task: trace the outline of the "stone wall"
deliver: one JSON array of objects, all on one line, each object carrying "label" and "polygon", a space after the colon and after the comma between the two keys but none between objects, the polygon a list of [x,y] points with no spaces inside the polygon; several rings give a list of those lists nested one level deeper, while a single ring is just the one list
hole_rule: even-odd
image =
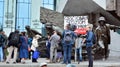
[{"label": "stone wall", "polygon": [[117,4],[117,14],[120,18],[120,0],[117,0],[116,4],[117,2],[116,6]]},{"label": "stone wall", "polygon": [[40,16],[40,21],[43,22],[48,23],[49,22],[56,26],[60,26],[58,27],[63,28],[64,26],[64,18],[63,14],[60,13],[52,10],[41,7],[40,13],[41,11]]}]

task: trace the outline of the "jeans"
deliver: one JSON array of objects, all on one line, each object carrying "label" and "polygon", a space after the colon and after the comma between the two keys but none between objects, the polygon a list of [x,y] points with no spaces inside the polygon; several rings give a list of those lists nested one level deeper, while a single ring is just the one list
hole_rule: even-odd
[{"label": "jeans", "polygon": [[47,53],[46,51],[47,55],[47,58],[50,59],[50,47],[47,46]]},{"label": "jeans", "polygon": [[0,50],[0,61],[3,61],[3,49],[1,45]]},{"label": "jeans", "polygon": [[77,57],[78,61],[82,61],[82,47],[76,49],[77,53]]},{"label": "jeans", "polygon": [[64,44],[63,47],[64,58],[63,63],[71,63],[71,57],[72,45],[70,45]]},{"label": "jeans", "polygon": [[92,47],[88,47],[86,48],[88,57],[89,63],[88,67],[93,67],[93,60],[91,50],[92,52]]}]

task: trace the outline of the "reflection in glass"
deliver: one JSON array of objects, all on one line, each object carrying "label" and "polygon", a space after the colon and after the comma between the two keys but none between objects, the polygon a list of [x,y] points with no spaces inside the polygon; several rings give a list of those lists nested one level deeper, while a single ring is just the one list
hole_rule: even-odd
[{"label": "reflection in glass", "polygon": [[54,0],[43,0],[43,5],[42,3],[43,7],[53,10],[54,8]]},{"label": "reflection in glass", "polygon": [[30,25],[30,18],[31,14],[30,16],[31,6],[31,0],[18,0],[17,5],[17,18],[16,29],[19,29],[21,31],[25,31],[25,27],[26,25]]},{"label": "reflection in glass", "polygon": [[3,8],[3,2],[0,2],[0,17],[3,17],[3,10],[4,6]]},{"label": "reflection in glass", "polygon": [[18,3],[19,9],[18,8],[19,14],[19,18],[24,18],[22,17],[27,18],[28,18],[29,8],[28,10],[29,6],[28,8],[29,4],[21,3],[19,5]]}]

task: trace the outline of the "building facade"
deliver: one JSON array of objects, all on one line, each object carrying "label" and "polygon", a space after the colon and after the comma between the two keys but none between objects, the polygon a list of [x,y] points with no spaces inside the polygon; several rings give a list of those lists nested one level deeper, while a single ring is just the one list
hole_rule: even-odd
[{"label": "building facade", "polygon": [[[34,0],[36,1],[32,0],[0,0],[0,13],[1,11],[0,18],[0,22],[3,29],[6,33],[8,36],[9,34],[9,33],[14,31],[16,29],[20,31],[25,31],[25,27],[26,25],[30,25],[32,29],[33,28],[40,29],[40,27],[38,27],[37,28],[34,24],[38,22],[38,21],[35,20],[39,20],[39,15],[38,17],[39,13],[40,7],[42,4],[41,0]],[[39,25],[41,24],[39,23],[38,23]],[[37,11],[39,12],[34,12]]]},{"label": "building facade", "polygon": [[31,28],[36,30],[40,32],[41,33],[43,33],[42,30],[44,27],[45,26],[41,23],[40,22],[40,7],[43,7],[48,8],[54,10],[54,6],[55,6],[54,4],[55,0],[0,0],[0,27],[5,31],[8,36],[10,32],[12,32],[17,29],[17,30],[22,31],[26,31],[25,28],[26,25],[29,25]]}]

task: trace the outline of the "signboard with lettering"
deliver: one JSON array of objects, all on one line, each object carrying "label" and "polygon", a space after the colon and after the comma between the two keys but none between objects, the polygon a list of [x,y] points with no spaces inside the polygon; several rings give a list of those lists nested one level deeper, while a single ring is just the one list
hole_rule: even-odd
[{"label": "signboard with lettering", "polygon": [[106,0],[106,6],[107,4],[106,9],[111,11],[112,10],[116,10],[116,0]]},{"label": "signboard with lettering", "polygon": [[78,28],[85,27],[88,23],[88,16],[65,16],[64,19],[64,29],[66,25],[66,24],[70,24],[74,25]]}]

